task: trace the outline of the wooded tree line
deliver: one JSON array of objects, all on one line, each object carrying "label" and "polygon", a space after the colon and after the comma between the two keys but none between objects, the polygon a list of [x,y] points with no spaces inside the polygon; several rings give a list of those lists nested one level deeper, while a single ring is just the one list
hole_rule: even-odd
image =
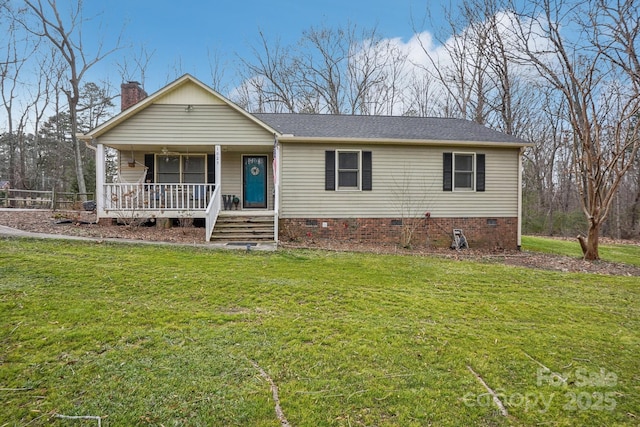
[{"label": "wooded tree line", "polygon": [[[355,25],[312,27],[302,33],[296,44],[285,45],[261,32],[250,56],[242,58],[236,64],[222,67],[215,57],[210,83],[221,92],[222,75],[233,69],[240,78],[237,85],[226,93],[229,98],[251,112],[408,115],[464,118],[521,138],[534,144],[524,153],[524,232],[574,235],[584,233],[587,258],[597,258],[598,236],[637,237],[640,233],[640,165],[638,123],[640,116],[640,64],[637,53],[639,47],[640,7],[637,1],[586,0],[582,1],[540,0],[519,3],[508,0],[465,0],[458,6],[446,10],[444,22],[430,22],[431,32],[420,32],[429,23],[429,15],[413,22],[414,37],[407,43]],[[2,131],[0,179],[9,179],[13,186],[28,188],[55,185],[65,189],[90,186],[92,153],[75,140],[75,133],[92,127],[114,113],[112,101],[119,93],[107,84],[84,81],[86,71],[120,46],[89,52],[82,45],[83,16],[81,0],[70,16],[61,18],[54,0],[25,0],[26,7],[15,9],[13,1],[1,1],[0,25],[8,29],[0,47],[1,91],[8,121]],[[144,81],[152,55],[143,50],[118,67],[121,79]],[[26,64],[35,62],[40,65],[26,88]]]}]

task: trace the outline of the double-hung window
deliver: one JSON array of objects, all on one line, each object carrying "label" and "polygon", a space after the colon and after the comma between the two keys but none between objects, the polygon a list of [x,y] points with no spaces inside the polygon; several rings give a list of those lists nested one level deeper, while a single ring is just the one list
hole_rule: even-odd
[{"label": "double-hung window", "polygon": [[360,156],[361,152],[357,151],[337,151],[337,190],[358,190],[360,187]]},{"label": "double-hung window", "polygon": [[474,184],[474,174],[475,154],[461,153],[453,153],[454,175],[454,190],[466,190],[473,191],[475,187]]},{"label": "double-hung window", "polygon": [[162,155],[157,157],[156,170],[158,183],[206,183],[206,159],[204,155]]},{"label": "double-hung window", "polygon": [[325,190],[330,191],[342,190],[349,191],[372,191],[372,151],[350,150],[332,150],[325,152]]},{"label": "double-hung window", "polygon": [[206,159],[204,155],[191,155],[189,156],[183,156],[182,165],[182,183],[205,183],[206,181],[205,169]]},{"label": "double-hung window", "polygon": [[481,192],[485,191],[485,154],[469,153],[460,152],[456,153],[445,152],[443,155],[443,191],[474,191]]}]

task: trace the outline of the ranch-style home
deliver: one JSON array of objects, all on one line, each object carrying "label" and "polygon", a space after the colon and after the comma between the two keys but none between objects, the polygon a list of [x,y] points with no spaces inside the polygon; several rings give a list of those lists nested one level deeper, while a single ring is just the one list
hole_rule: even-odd
[{"label": "ranch-style home", "polygon": [[[238,242],[334,239],[338,241],[450,247],[453,230],[462,230],[470,247],[515,249],[520,246],[521,224],[521,161],[526,142],[465,120],[419,117],[248,113],[189,74],[183,76],[150,96],[134,81],[122,85],[122,112],[81,137],[96,153],[96,206],[99,220],[145,218],[159,221],[191,219],[204,225],[206,241]],[[107,173],[109,152],[116,152],[117,174]]]}]

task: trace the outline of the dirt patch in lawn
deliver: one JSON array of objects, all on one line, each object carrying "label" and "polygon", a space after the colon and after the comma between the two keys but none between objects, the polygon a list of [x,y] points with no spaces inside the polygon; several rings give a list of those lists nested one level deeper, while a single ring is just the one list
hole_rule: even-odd
[{"label": "dirt patch in lawn", "polygon": [[[138,226],[116,225],[107,220],[97,225],[95,213],[80,211],[6,210],[0,210],[0,225],[2,225],[29,232],[97,238],[127,239],[185,244],[205,244],[205,230],[201,227],[194,227],[188,224],[184,226],[176,225],[170,228],[162,228],[154,226]],[[311,244],[284,242],[279,245],[285,248],[304,248],[375,253],[380,254],[402,254],[439,256],[454,260],[471,260],[566,272],[577,272],[629,276],[640,276],[640,267],[625,264],[602,261],[588,262],[578,258],[523,251],[517,252],[474,250],[457,251],[446,249],[426,248],[404,249],[394,245],[383,244],[373,245],[356,242],[317,241]],[[603,243],[621,243],[638,244],[638,242],[614,241],[603,240]]]}]

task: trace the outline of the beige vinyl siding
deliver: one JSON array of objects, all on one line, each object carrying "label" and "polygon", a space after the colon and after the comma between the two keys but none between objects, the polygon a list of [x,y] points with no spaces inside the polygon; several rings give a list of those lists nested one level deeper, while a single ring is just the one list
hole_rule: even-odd
[{"label": "beige vinyl siding", "polygon": [[242,155],[267,155],[267,209],[273,210],[273,183],[272,156],[271,152],[239,152],[236,151],[232,152],[222,152],[222,181],[221,194],[236,195],[241,201],[238,209],[242,209],[243,188],[242,185]]},{"label": "beige vinyl siding", "polygon": [[113,145],[153,145],[157,146],[170,145],[257,145],[273,145],[273,136],[263,128],[246,117],[226,105],[195,105],[192,111],[185,111],[185,105],[162,105],[154,104],[129,119],[100,137],[100,142],[108,146]]},{"label": "beige vinyl siding", "polygon": [[222,152],[222,159],[221,163],[222,167],[221,177],[222,175],[221,194],[226,195],[235,195],[242,200],[242,175],[241,154],[237,152]]},{"label": "beige vinyl siding", "polygon": [[[338,218],[369,217],[399,217],[422,216],[428,211],[435,217],[517,217],[518,171],[518,149],[500,149],[492,148],[455,150],[447,147],[338,145],[302,144],[282,144],[281,201],[281,218],[317,217]],[[325,191],[325,150],[360,150],[372,152],[372,191]],[[442,173],[443,152],[473,152],[486,154],[486,192],[457,191],[444,193]]]},{"label": "beige vinyl siding", "polygon": [[177,104],[190,105],[209,104],[226,105],[224,101],[209,92],[204,90],[199,86],[192,82],[188,82],[162,96],[153,102],[157,104]]}]

